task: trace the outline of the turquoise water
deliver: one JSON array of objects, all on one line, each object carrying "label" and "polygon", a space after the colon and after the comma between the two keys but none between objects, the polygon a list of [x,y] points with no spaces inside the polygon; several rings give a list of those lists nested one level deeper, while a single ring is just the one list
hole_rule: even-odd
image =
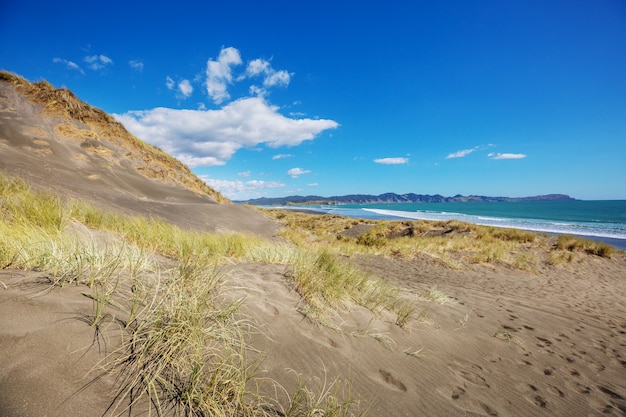
[{"label": "turquoise water", "polygon": [[612,244],[620,249],[626,249],[626,200],[596,201],[576,201],[490,202],[442,203],[408,203],[359,205],[307,206],[303,208],[360,218],[379,219],[459,220],[477,224],[514,228],[550,233],[579,235],[604,241]]}]

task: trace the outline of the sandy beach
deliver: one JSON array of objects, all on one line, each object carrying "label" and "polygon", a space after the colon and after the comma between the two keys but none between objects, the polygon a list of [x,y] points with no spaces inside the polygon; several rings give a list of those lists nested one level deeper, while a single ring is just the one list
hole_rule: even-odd
[{"label": "sandy beach", "polygon": [[[460,262],[454,266],[416,250],[411,257],[372,253],[339,255],[340,259],[398,288],[397,297],[413,306],[414,311],[401,327],[395,315],[384,309],[372,310],[354,302],[334,311],[329,325],[314,321],[303,312],[303,300],[290,278],[291,268],[283,262],[249,262],[229,260],[218,267],[226,300],[242,300],[239,315],[254,324],[254,331],[247,335],[251,359],[256,359],[259,390],[287,402],[300,376],[315,393],[329,389],[337,396],[355,401],[348,415],[393,416],[626,416],[626,255],[621,251],[605,257],[576,252],[570,262],[550,263],[546,247],[527,250],[535,261],[532,268],[518,268],[503,262]],[[116,375],[104,372],[109,355],[121,346],[126,335],[115,321],[96,330],[88,323],[94,307],[85,285],[51,285],[51,272],[19,269],[7,263],[0,272],[0,416],[81,416],[116,415],[125,410],[110,408],[116,394]],[[244,233],[279,242],[285,225],[255,209],[216,201],[175,184],[142,175],[122,145],[99,139],[97,144],[108,151],[94,152],[86,144],[90,138],[65,137],[56,127],[61,119],[43,114],[41,107],[31,103],[6,83],[0,82],[0,174],[25,179],[36,188],[51,190],[64,198],[78,198],[99,207],[134,215],[152,216],[184,228],[215,233]],[[81,225],[72,226],[101,244],[119,237]],[[130,415],[147,415],[147,404],[138,403]],[[368,230],[354,223],[351,234],[356,238]],[[121,313],[111,304],[106,309],[113,317]],[[282,415],[266,409],[267,415]]]},{"label": "sandy beach", "polygon": [[[622,255],[611,259],[590,259],[585,263],[569,267],[548,268],[535,274],[501,267],[484,266],[462,271],[452,270],[428,259],[404,261],[368,256],[354,259],[364,268],[398,284],[408,298],[414,299],[421,313],[402,330],[383,314],[375,316],[361,307],[341,314],[341,329],[330,329],[305,320],[297,310],[301,300],[287,285],[283,266],[258,264],[238,265],[227,273],[246,298],[242,311],[255,318],[264,333],[252,343],[268,353],[261,365],[264,373],[287,387],[294,383],[291,369],[320,381],[338,378],[350,381],[353,396],[373,415],[406,416],[457,415],[542,416],[566,416],[623,415],[626,409],[625,386],[626,311],[624,305],[626,260]],[[94,367],[117,343],[114,328],[103,339],[104,343],[94,343],[93,329],[77,319],[91,312],[91,303],[77,287],[49,290],[49,284],[22,271],[5,270],[0,273],[2,284],[0,307],[2,320],[0,398],[3,415],[100,415],[111,400],[112,380],[90,380]],[[450,298],[443,304],[429,299],[427,294],[434,288]]]}]

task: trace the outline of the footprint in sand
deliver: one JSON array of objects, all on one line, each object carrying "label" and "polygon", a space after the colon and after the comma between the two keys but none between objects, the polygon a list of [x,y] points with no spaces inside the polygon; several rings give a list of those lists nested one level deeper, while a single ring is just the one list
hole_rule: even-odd
[{"label": "footprint in sand", "polygon": [[466,393],[465,389],[457,386],[458,387],[454,388],[451,394],[451,398],[454,400],[457,400]]},{"label": "footprint in sand", "polygon": [[535,391],[531,392],[524,396],[525,399],[532,404],[533,404],[541,408],[548,408],[548,403],[546,399],[535,390]]},{"label": "footprint in sand", "polygon": [[481,402],[478,403],[485,413],[489,416],[497,417],[498,415],[497,411],[496,411],[486,404]]},{"label": "footprint in sand", "polygon": [[479,365],[468,363],[464,363],[457,361],[453,362],[455,363],[449,364],[449,368],[459,377],[463,380],[471,383],[478,386],[489,387],[489,385],[485,379],[477,373],[483,370]]},{"label": "footprint in sand", "polygon": [[614,390],[604,386],[599,385],[598,388],[601,392],[609,396],[612,401],[618,403],[620,410],[623,406],[625,411],[626,411],[626,398],[623,396],[614,391]]},{"label": "footprint in sand", "polygon": [[562,390],[557,387],[553,385],[548,385],[548,390],[552,395],[557,396],[561,398],[563,398],[566,396],[564,392]]},{"label": "footprint in sand", "polygon": [[334,340],[335,339],[330,338],[328,339],[328,343],[331,347],[335,348],[339,348],[340,347],[339,343]]},{"label": "footprint in sand", "polygon": [[395,389],[399,390],[400,391],[407,392],[407,388],[404,383],[395,377],[392,373],[388,371],[383,369],[379,369],[379,373],[385,383],[386,383]]},{"label": "footprint in sand", "polygon": [[547,346],[551,346],[552,344],[552,343],[549,339],[541,337],[536,337],[536,339],[543,343],[536,346],[542,347]]},{"label": "footprint in sand", "polygon": [[449,398],[453,401],[454,406],[462,410],[471,412],[473,415],[477,414],[491,416],[499,416],[498,412],[493,408],[487,404],[473,399],[471,395],[468,395],[465,388],[459,386],[449,387],[441,387],[436,390],[445,398]]}]

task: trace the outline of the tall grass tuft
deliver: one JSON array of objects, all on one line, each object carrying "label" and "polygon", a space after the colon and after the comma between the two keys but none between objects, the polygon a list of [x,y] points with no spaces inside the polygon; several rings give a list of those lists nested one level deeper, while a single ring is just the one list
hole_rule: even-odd
[{"label": "tall grass tuft", "polygon": [[566,250],[571,252],[576,251],[582,251],[588,254],[594,255],[606,258],[610,258],[615,252],[615,248],[608,244],[568,235],[561,235],[557,238],[556,249],[561,250]]},{"label": "tall grass tuft", "polygon": [[[359,406],[357,402],[352,396],[350,384],[340,380],[338,378],[328,382],[325,372],[324,379],[321,383],[316,384],[311,380],[304,380],[301,374],[296,374],[296,389],[289,397],[289,407],[281,412],[284,417],[343,417],[354,416],[354,408]],[[312,385],[318,385],[317,389],[311,389]],[[365,416],[367,412],[361,412],[359,416]]]},{"label": "tall grass tuft", "polygon": [[[255,327],[237,312],[241,301],[222,303],[222,279],[217,272],[222,263],[241,261],[280,263],[295,271],[293,277],[305,301],[321,311],[349,304],[353,301],[374,305],[390,292],[372,280],[367,279],[329,253],[309,252],[288,244],[240,234],[215,235],[183,230],[160,220],[127,216],[101,210],[77,201],[63,201],[48,193],[32,191],[24,181],[8,179],[0,175],[0,268],[19,268],[37,271],[49,279],[51,285],[84,285],[87,289],[82,293],[93,301],[92,315],[79,318],[95,328],[96,337],[105,321],[114,319],[125,333],[120,348],[105,359],[104,367],[116,375],[119,389],[107,413],[122,414],[139,405],[158,415],[170,412],[181,415],[250,416],[277,415],[273,410],[288,409],[296,416],[303,410],[317,410],[315,415],[345,415],[353,400],[341,400],[327,388],[315,402],[308,387],[300,385],[286,405],[258,394],[257,363],[249,359],[246,335]],[[95,238],[96,230],[105,238]]]},{"label": "tall grass tuft", "polygon": [[147,404],[159,414],[169,409],[177,415],[219,416],[242,415],[254,415],[259,401],[249,401],[256,398],[255,393],[248,391],[247,384],[254,375],[254,368],[246,359],[246,344],[244,336],[251,323],[237,318],[238,302],[223,305],[218,302],[220,277],[202,264],[196,266],[188,265],[175,271],[163,283],[145,316],[131,331],[130,338],[114,356],[112,371],[118,375],[119,389],[111,410],[125,412],[139,404]]}]

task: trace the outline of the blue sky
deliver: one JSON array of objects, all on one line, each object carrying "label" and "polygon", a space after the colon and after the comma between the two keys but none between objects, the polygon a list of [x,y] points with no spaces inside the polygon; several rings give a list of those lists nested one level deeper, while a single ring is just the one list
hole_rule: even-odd
[{"label": "blue sky", "polygon": [[0,3],[0,67],[34,81],[45,79],[57,86],[66,86],[87,102],[115,115],[132,133],[182,159],[200,177],[232,199],[302,195],[380,194],[385,192],[454,195],[524,196],[562,192],[581,199],[626,199],[626,3],[622,0],[402,1],[388,2],[326,1],[306,2],[266,1],[157,3],[134,1],[96,2],[5,0]]}]

